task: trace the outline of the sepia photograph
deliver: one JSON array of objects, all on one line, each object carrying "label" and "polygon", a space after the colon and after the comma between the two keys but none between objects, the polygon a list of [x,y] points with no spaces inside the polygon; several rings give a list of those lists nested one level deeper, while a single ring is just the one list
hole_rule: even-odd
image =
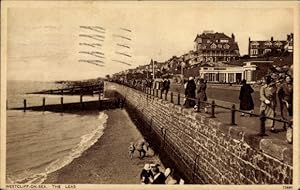
[{"label": "sepia photograph", "polygon": [[150,189],[154,188],[187,189],[300,189],[299,164],[299,128],[293,126],[299,125],[299,87],[299,2],[267,1],[262,2],[210,1],[9,1],[1,1],[1,189]]}]

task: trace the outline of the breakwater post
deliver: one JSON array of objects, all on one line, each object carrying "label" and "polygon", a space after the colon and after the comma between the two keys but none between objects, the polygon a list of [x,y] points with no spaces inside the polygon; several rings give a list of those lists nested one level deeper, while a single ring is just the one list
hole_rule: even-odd
[{"label": "breakwater post", "polygon": [[27,104],[26,99],[24,99],[23,103],[24,105],[24,107],[23,111],[26,112],[26,108]]},{"label": "breakwater post", "polygon": [[61,110],[63,113],[64,109],[63,97],[61,97]]},{"label": "breakwater post", "polygon": [[84,109],[83,100],[83,95],[81,93],[80,98],[80,105],[82,111]]},{"label": "breakwater post", "polygon": [[43,111],[45,111],[45,101],[46,101],[44,96],[43,99]]}]

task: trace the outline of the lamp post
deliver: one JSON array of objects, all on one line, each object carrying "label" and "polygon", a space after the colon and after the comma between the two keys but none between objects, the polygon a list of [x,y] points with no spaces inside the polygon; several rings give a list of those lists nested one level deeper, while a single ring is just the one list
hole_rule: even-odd
[{"label": "lamp post", "polygon": [[184,70],[185,65],[186,66],[185,62],[181,62],[181,75],[183,80],[184,78],[184,72],[183,74]]},{"label": "lamp post", "polygon": [[155,61],[151,60],[152,62],[153,76],[153,81],[155,78],[155,71],[154,62]]},{"label": "lamp post", "polygon": [[149,69],[147,65],[146,67],[147,77],[148,80],[148,69]]}]

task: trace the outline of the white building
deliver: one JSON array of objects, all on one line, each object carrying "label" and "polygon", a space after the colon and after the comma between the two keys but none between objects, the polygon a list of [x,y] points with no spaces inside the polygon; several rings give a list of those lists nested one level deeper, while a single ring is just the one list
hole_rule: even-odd
[{"label": "white building", "polygon": [[245,62],[245,66],[227,65],[229,64],[218,63],[213,65],[209,65],[201,67],[199,71],[200,77],[201,78],[203,78],[209,82],[224,83],[240,83],[242,79],[246,79],[248,84],[249,83],[255,83],[255,71],[257,66],[256,65],[252,65],[251,62]]}]

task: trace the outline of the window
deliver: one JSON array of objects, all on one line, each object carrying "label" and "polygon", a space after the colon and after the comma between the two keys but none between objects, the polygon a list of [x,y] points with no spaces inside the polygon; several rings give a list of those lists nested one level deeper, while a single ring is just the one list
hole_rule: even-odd
[{"label": "window", "polygon": [[265,54],[269,52],[271,52],[271,49],[265,49],[264,51],[264,55]]},{"label": "window", "polygon": [[263,44],[267,47],[273,46],[272,45],[272,43],[268,41],[267,41]]},{"label": "window", "polygon": [[228,82],[235,82],[234,79],[234,73],[228,73]]},{"label": "window", "polygon": [[258,49],[251,49],[250,52],[251,55],[257,55],[258,53]]},{"label": "window", "polygon": [[211,43],[211,40],[207,39],[207,43]]},{"label": "window", "polygon": [[214,73],[208,73],[208,81],[216,81],[216,74]]},{"label": "window", "polygon": [[251,48],[258,48],[259,44],[258,42],[251,42]]},{"label": "window", "polygon": [[222,44],[218,44],[218,48],[222,48]]},{"label": "window", "polygon": [[223,43],[228,43],[229,42],[228,39],[221,39],[220,42]]},{"label": "window", "polygon": [[219,73],[219,82],[225,82],[226,80],[226,73]]},{"label": "window", "polygon": [[227,44],[225,44],[224,47],[225,49],[229,49],[231,47]]},{"label": "window", "polygon": [[211,46],[212,49],[216,49],[217,48],[216,44],[213,43]]},{"label": "window", "polygon": [[276,47],[280,47],[282,44],[282,43],[278,41],[274,44]]}]

